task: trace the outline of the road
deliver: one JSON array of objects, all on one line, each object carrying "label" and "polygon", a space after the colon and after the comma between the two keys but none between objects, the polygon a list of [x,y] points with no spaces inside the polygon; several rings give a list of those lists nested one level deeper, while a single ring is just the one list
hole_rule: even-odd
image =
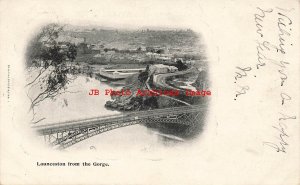
[{"label": "road", "polygon": [[[156,75],[156,78],[153,79],[153,84],[158,87],[162,88],[171,89],[179,90],[180,92],[185,93],[183,89],[176,88],[167,84],[165,81],[166,81],[166,78],[173,76],[182,75],[190,73],[194,71],[195,70],[194,68],[190,68],[190,69],[183,71],[178,71],[173,73],[169,73],[161,74]],[[160,95],[162,96],[184,104],[190,106],[192,105],[184,101],[180,100],[176,98],[165,95]],[[150,77],[148,77],[148,79],[146,81],[146,85],[147,87],[152,93],[157,94],[159,94],[158,93],[152,90],[149,84]],[[152,75],[154,75],[153,73]]]},{"label": "road", "polygon": [[184,91],[184,89],[180,88],[178,88],[171,86],[170,85],[166,83],[166,78],[172,77],[173,76],[184,75],[190,73],[195,72],[195,68],[190,68],[190,69],[182,71],[178,71],[173,73],[159,74],[155,75],[155,77],[153,81],[153,84],[158,87],[162,88],[173,89],[181,91],[185,92]]}]

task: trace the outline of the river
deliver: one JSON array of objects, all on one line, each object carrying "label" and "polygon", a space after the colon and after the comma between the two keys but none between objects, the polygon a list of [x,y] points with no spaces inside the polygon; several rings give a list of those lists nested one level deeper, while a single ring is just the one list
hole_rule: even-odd
[{"label": "river", "polygon": [[[38,108],[37,117],[41,118],[43,117],[47,118],[38,124],[46,124],[70,120],[87,118],[107,115],[120,114],[121,112],[114,110],[110,110],[105,108],[106,101],[111,100],[110,96],[104,94],[106,88],[116,90],[122,88],[122,81],[116,82],[102,82],[98,79],[80,75],[79,74],[73,82],[67,85],[66,92],[58,95],[54,100],[45,100]],[[117,129],[104,133],[98,135],[71,146],[66,150],[88,150],[100,148],[114,149],[110,147],[129,148],[135,147],[133,148],[140,150],[145,150],[145,147],[149,149],[154,147],[171,146],[179,142],[183,142],[181,138],[171,135],[162,134],[158,130],[141,125],[134,125],[132,126]],[[101,94],[98,96],[90,96],[89,93],[91,89],[98,89]]]}]

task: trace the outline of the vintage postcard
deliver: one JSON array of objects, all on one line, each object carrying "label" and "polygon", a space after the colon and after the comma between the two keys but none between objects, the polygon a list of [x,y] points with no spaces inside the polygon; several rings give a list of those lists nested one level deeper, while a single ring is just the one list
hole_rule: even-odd
[{"label": "vintage postcard", "polygon": [[128,0],[98,1],[94,0],[86,1],[68,0],[40,1],[30,0],[18,1],[1,0],[0,5],[0,81],[1,102],[0,145],[0,184],[7,185],[22,184],[26,185],[89,184],[211,185],[300,185],[300,178],[299,71],[299,43],[299,0],[240,1],[236,0],[148,1]]}]

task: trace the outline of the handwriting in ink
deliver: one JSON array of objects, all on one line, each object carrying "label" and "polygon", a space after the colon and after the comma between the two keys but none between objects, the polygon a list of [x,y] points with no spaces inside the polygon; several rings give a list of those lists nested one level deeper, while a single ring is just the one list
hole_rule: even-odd
[{"label": "handwriting in ink", "polygon": [[279,118],[279,121],[283,120],[296,119],[296,116],[289,116],[285,114],[281,113],[280,113],[282,117]]},{"label": "handwriting in ink", "polygon": [[240,88],[240,90],[236,91],[235,97],[236,97],[234,100],[237,100],[235,99],[239,96],[247,93],[247,91],[251,88],[248,86],[239,86]]},{"label": "handwriting in ink", "polygon": [[288,101],[292,99],[289,95],[285,93],[282,93],[280,94],[281,98],[281,105],[284,105],[286,100],[287,101]]},{"label": "handwriting in ink", "polygon": [[265,19],[266,13],[270,13],[274,10],[272,9],[264,10],[258,7],[257,8],[260,12],[256,14],[254,14],[254,18],[256,25],[257,28],[256,33],[259,34],[260,37],[264,37],[263,36],[262,30],[263,26],[262,24],[264,17]]},{"label": "handwriting in ink", "polygon": [[279,15],[277,24],[279,31],[278,37],[279,43],[279,51],[283,54],[287,53],[286,52],[285,47],[286,37],[288,37],[290,36],[290,32],[288,31],[292,31],[290,25],[292,25],[292,21],[289,17],[282,13],[278,12],[278,16]]},{"label": "handwriting in ink", "polygon": [[276,126],[272,126],[275,130],[279,132],[279,137],[277,137],[275,138],[279,141],[278,142],[277,144],[272,142],[263,142],[263,145],[265,145],[275,149],[277,152],[281,152],[286,153],[286,147],[288,144],[287,139],[286,141],[286,137],[289,137],[287,133],[286,132],[287,126],[283,123],[278,123],[278,127]]},{"label": "handwriting in ink", "polygon": [[236,72],[235,71],[236,77],[235,75],[235,80],[239,80],[237,79],[245,77],[247,76],[247,72],[251,71],[252,68],[251,67],[247,67],[243,68],[241,67],[237,67],[235,68],[239,70]]}]

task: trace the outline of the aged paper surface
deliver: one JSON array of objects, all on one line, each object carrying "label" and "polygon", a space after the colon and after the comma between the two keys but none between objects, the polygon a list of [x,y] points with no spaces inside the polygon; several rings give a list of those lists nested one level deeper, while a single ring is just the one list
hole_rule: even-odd
[{"label": "aged paper surface", "polygon": [[0,184],[179,184],[296,185],[300,183],[299,79],[299,1],[293,0],[239,1],[233,0],[217,1],[168,1],[78,1],[74,0],[48,1],[15,1],[1,0],[0,5],[0,49],[1,79],[0,167]]}]

